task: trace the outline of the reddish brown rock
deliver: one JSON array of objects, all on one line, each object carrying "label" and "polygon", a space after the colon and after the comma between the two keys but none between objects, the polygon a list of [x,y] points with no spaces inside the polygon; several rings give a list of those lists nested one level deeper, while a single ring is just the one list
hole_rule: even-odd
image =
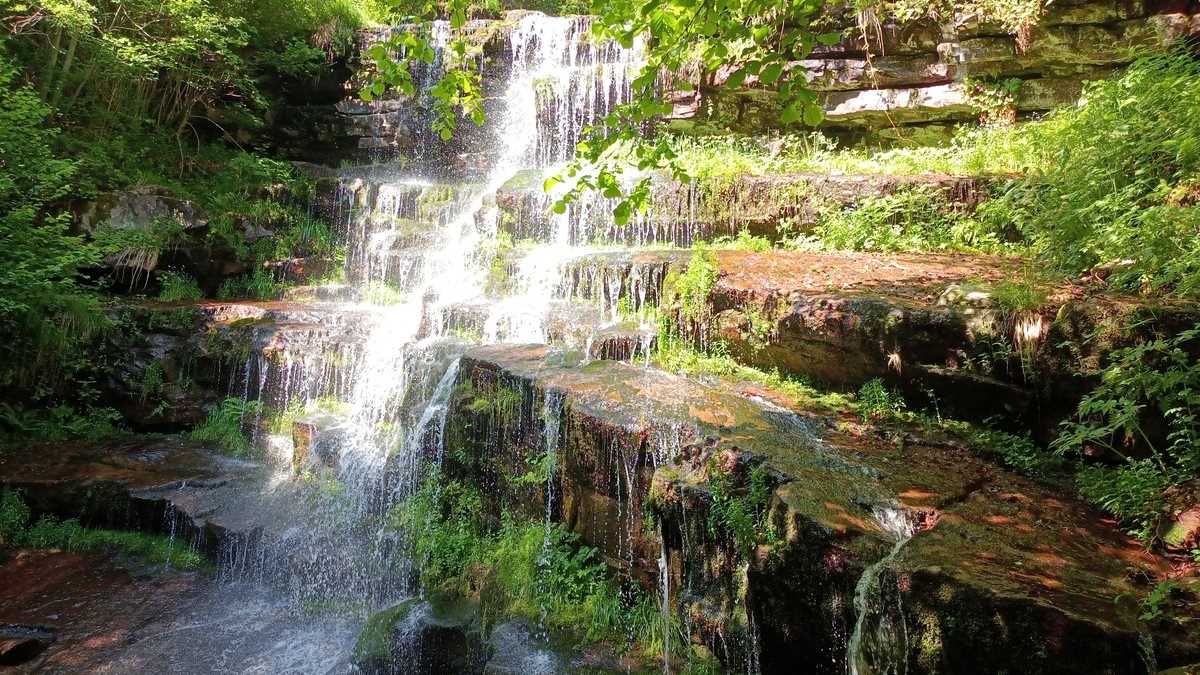
[{"label": "reddish brown rock", "polygon": [[[894,547],[893,536],[875,520],[880,509],[895,508],[913,515],[917,532],[879,576],[889,608],[899,607],[908,637],[901,655],[909,672],[1144,672],[1135,597],[1146,591],[1132,580],[1161,574],[1166,566],[1091,509],[1052,490],[990,466],[956,442],[914,434],[902,440],[883,438],[842,418],[839,427],[804,408],[793,411],[740,396],[726,383],[706,384],[618,362],[576,362],[540,347],[491,346],[471,349],[461,363],[464,385],[453,401],[447,440],[467,462],[448,470],[495,488],[487,493],[489,513],[518,503],[543,518],[545,492],[506,479],[524,474],[540,449],[546,397],[561,396],[559,466],[550,511],[601,550],[611,563],[656,588],[658,533],[644,529],[643,515],[651,500],[662,519],[675,604],[693,619],[693,632],[730,664],[748,656],[750,626],[754,627],[763,672],[792,672],[798,662],[814,672],[845,672],[845,637],[855,626],[854,596],[863,571]],[[734,474],[765,466],[773,488],[768,521],[776,538],[765,538],[750,558],[744,581],[732,546],[710,530],[714,471]],[[1171,659],[1194,659],[1185,650]]]}]

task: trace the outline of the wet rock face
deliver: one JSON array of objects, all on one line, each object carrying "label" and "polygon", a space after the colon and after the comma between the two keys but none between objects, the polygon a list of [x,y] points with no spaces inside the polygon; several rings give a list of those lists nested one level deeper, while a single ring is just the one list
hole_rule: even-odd
[{"label": "wet rock face", "polygon": [[[102,384],[108,400],[122,413],[127,423],[137,430],[173,432],[187,430],[202,422],[216,403],[233,394],[255,399],[276,390],[290,390],[301,385],[300,371],[315,358],[354,353],[360,348],[370,321],[369,313],[338,309],[333,305],[316,302],[206,302],[179,304],[149,302],[116,307],[111,317],[125,327],[106,357],[115,364]],[[308,382],[314,396],[328,394],[333,384],[333,377]]]},{"label": "wet rock face", "polygon": [[[539,515],[546,513],[544,495],[558,495],[548,511],[600,549],[611,564],[661,594],[657,548],[665,541],[668,597],[678,613],[687,618],[690,634],[735,668],[755,657],[765,672],[845,672],[850,634],[860,633],[861,659],[914,672],[1144,672],[1135,607],[1122,600],[1137,593],[1130,580],[1162,565],[1091,510],[1038,485],[989,466],[960,447],[913,437],[901,443],[834,427],[821,418],[743,397],[736,386],[713,387],[623,363],[571,361],[539,347],[491,346],[470,349],[461,362],[463,388],[456,395],[447,443],[481,459],[451,469]],[[561,397],[560,467],[548,492],[510,483],[508,476],[522,475],[540,446],[546,396]],[[770,501],[755,530],[758,544],[747,552],[724,523],[732,500],[748,499],[757,474],[766,475]],[[644,513],[656,513],[659,526],[645,530]],[[892,529],[896,520],[907,524],[903,540]]]}]

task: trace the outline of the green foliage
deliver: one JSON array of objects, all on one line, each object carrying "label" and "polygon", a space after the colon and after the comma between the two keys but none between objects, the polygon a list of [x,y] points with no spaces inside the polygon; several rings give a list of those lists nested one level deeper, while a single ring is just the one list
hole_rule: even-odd
[{"label": "green foliage", "polygon": [[0,543],[7,545],[13,545],[20,538],[27,526],[31,517],[31,511],[18,492],[8,489],[0,490]]},{"label": "green foliage", "polygon": [[1036,25],[1050,1],[1044,0],[859,0],[852,4],[858,12],[860,27],[864,31],[873,28],[870,24],[889,19],[898,22],[911,22],[926,18],[940,19],[944,21],[958,13],[983,23],[997,23],[1016,38],[1020,49],[1028,45],[1032,28]]},{"label": "green foliage", "polygon": [[319,75],[326,65],[326,52],[311,45],[303,39],[295,38],[286,42],[280,51],[268,53],[262,60],[263,65],[287,77],[295,79],[304,79],[313,78]]},{"label": "green foliage", "polygon": [[217,292],[217,298],[224,300],[239,300],[243,299],[258,300],[277,300],[285,287],[267,270],[260,269],[250,274],[230,278],[224,281]]},{"label": "green foliage", "polygon": [[238,457],[250,457],[255,451],[244,430],[254,423],[262,410],[261,402],[252,400],[248,401],[234,397],[227,397],[210,411],[206,420],[194,429],[190,434],[191,439],[198,442],[213,445],[215,450]]},{"label": "green foliage", "polygon": [[484,525],[480,519],[482,511],[482,497],[474,486],[456,481],[443,481],[440,475],[434,474],[429,477],[418,492],[393,509],[388,516],[389,525],[408,533],[413,558],[420,562],[421,583],[430,589],[453,583],[466,571],[469,564],[482,557]]},{"label": "green foliage", "polygon": [[980,124],[992,126],[1008,126],[1016,122],[1016,95],[1022,82],[1019,78],[1010,78],[998,82],[970,79],[964,82],[968,101],[980,111]]},{"label": "green foliage", "polygon": [[31,525],[31,512],[17,491],[5,489],[0,491],[0,542],[7,545],[37,548],[53,548],[76,552],[106,550],[119,552],[156,565],[168,564],[178,569],[202,569],[208,567],[208,561],[185,543],[159,536],[136,532],[85,528],[75,519],[60,520],[50,515],[44,515]]},{"label": "green foliage", "polygon": [[710,535],[728,540],[743,558],[747,557],[767,531],[766,511],[772,492],[769,474],[764,466],[758,465],[749,472],[748,485],[740,486],[730,472],[720,470],[714,462],[710,462],[708,485],[710,496],[707,524]]},{"label": "green foliage", "polygon": [[770,250],[773,246],[767,238],[751,234],[748,229],[743,228],[734,236],[719,237],[711,243],[712,247],[717,249],[759,252]]},{"label": "green foliage", "polygon": [[717,260],[715,254],[705,246],[699,244],[694,250],[685,271],[680,274],[672,271],[664,284],[664,305],[677,307],[683,317],[693,322],[700,322],[709,315],[709,296],[719,274]]},{"label": "green foliage", "polygon": [[971,449],[987,457],[995,457],[1003,464],[1025,475],[1040,479],[1051,479],[1062,473],[1065,463],[1060,455],[1042,448],[1025,436],[1019,436],[996,430],[978,430],[970,435]]},{"label": "green foliage", "polygon": [[860,389],[856,399],[857,409],[865,422],[876,420],[888,420],[905,410],[906,406],[904,399],[900,393],[890,388],[879,378],[874,378],[863,385]]},{"label": "green foliage", "polygon": [[1144,621],[1152,621],[1163,615],[1173,593],[1180,588],[1180,583],[1168,580],[1157,583],[1142,601],[1143,613],[1138,617]]},{"label": "green foliage", "polygon": [[[1193,356],[1200,330],[1199,326],[1169,338],[1158,338],[1113,351],[1098,386],[1081,400],[1074,417],[1063,422],[1053,448],[1060,453],[1093,455],[1100,451],[1121,462],[1117,467],[1089,466],[1080,471],[1078,478],[1082,494],[1123,520],[1144,540],[1153,536],[1152,526],[1164,488],[1200,474],[1200,364]],[[1147,424],[1155,419],[1165,427],[1157,433]]]},{"label": "green foliage", "polygon": [[1003,281],[991,288],[990,296],[999,308],[1010,314],[1034,311],[1041,308],[1046,304],[1048,297],[1047,293],[1039,288],[1035,283],[1027,281]]},{"label": "green foliage", "polygon": [[[634,211],[644,209],[649,202],[651,177],[643,177],[627,190],[619,177],[631,166],[640,171],[663,169],[685,183],[689,176],[668,139],[647,137],[643,131],[673,109],[665,98],[667,88],[659,86],[662,73],[679,73],[690,67],[698,72],[730,71],[724,86],[734,89],[751,80],[771,89],[781,108],[781,121],[784,126],[816,126],[823,119],[823,110],[800,69],[787,67],[787,63],[806,58],[816,45],[837,43],[841,33],[815,34],[812,23],[821,3],[779,3],[772,0],[673,0],[645,3],[634,0],[617,0],[606,4],[592,29],[597,40],[613,40],[629,48],[636,40],[645,40],[645,62],[632,82],[631,102],[618,106],[591,129],[577,147],[577,159],[546,185],[547,191],[559,182],[570,181],[555,208],[563,208],[585,190],[599,190],[608,197],[621,198],[613,212],[618,223],[626,223]],[[697,85],[677,77],[670,88],[685,91]]]},{"label": "green foliage", "polygon": [[112,408],[85,405],[81,409],[65,404],[41,408],[31,408],[15,407],[6,403],[0,403],[0,448],[21,441],[37,440],[42,441],[57,441],[73,439],[98,440],[115,436],[121,432],[122,415]]},{"label": "green foliage", "polygon": [[0,387],[33,386],[37,395],[46,395],[72,373],[64,354],[77,353],[89,340],[104,333],[110,325],[94,297],[76,284],[77,270],[98,260],[95,250],[68,233],[68,217],[61,215],[45,216],[46,207],[68,194],[77,163],[57,157],[53,147],[59,132],[47,125],[52,111],[30,86],[20,84],[16,68],[0,45]]},{"label": "green foliage", "polygon": [[203,299],[203,293],[195,279],[185,273],[167,271],[160,274],[159,279],[161,287],[159,294],[159,299],[168,302],[191,302]]},{"label": "green foliage", "polygon": [[879,149],[868,146],[847,149],[819,132],[797,133],[750,137],[727,134],[697,137],[676,135],[665,137],[680,164],[686,167],[689,175],[698,180],[749,175],[778,175],[798,173],[855,173],[901,175],[936,173],[967,175],[1020,173],[1042,165],[1043,158],[1030,131],[1039,127],[1035,122],[1014,128],[1002,128],[967,126],[960,128],[949,145]]},{"label": "green foliage", "polygon": [[161,359],[154,359],[142,372],[137,385],[140,401],[145,402],[151,399],[156,399],[162,396],[165,382],[165,375]]},{"label": "green foliage", "polygon": [[1077,274],[1099,265],[1111,266],[1110,283],[1124,288],[1166,290],[1189,296],[1200,290],[1200,241],[1194,236],[1200,225],[1200,204],[1185,186],[1200,175],[1200,108],[1194,104],[1200,97],[1200,63],[1183,51],[1141,58],[1119,77],[1089,85],[1079,106],[1058,111],[1044,122],[1013,133],[1028,134],[1038,169],[980,209],[980,217],[998,232],[1014,223],[1035,250],[1066,273]]},{"label": "green foliage", "polygon": [[1000,247],[996,238],[980,231],[972,218],[948,205],[946,197],[934,188],[920,186],[900,190],[890,195],[865,197],[851,210],[835,204],[822,210],[820,220],[811,235],[801,236],[792,245],[804,249],[895,252],[949,250],[992,250]]},{"label": "green foliage", "polygon": [[406,296],[401,290],[384,280],[372,280],[365,285],[362,290],[362,297],[363,301],[371,304],[387,306],[403,303]]},{"label": "green foliage", "polygon": [[[442,62],[443,71],[439,80],[429,91],[434,104],[432,127],[444,140],[450,140],[456,128],[458,113],[480,125],[484,122],[480,73],[477,67],[482,45],[473,44],[463,29],[470,14],[474,8],[470,0],[446,0],[439,3],[395,3],[413,11],[415,18],[431,18],[441,14],[448,15],[453,35],[445,50]],[[367,102],[384,95],[390,90],[396,90],[407,97],[415,94],[412,70],[413,65],[430,66],[436,58],[425,27],[392,32],[387,40],[368,49],[365,55],[374,62],[375,76],[359,94]]]},{"label": "green foliage", "polygon": [[482,497],[474,486],[445,478],[434,471],[415,494],[392,509],[387,518],[390,525],[407,533],[416,560],[420,561],[422,584],[431,591],[479,594],[488,622],[504,617],[519,617],[538,622],[550,629],[580,640],[632,640],[644,646],[661,650],[662,616],[653,599],[640,594],[629,595],[618,590],[596,550],[580,544],[577,536],[561,524],[518,520],[505,514],[498,525],[484,520]]},{"label": "green foliage", "polygon": [[653,357],[656,365],[666,371],[689,375],[721,377],[739,381],[755,383],[790,398],[798,404],[816,409],[845,409],[852,404],[844,395],[821,393],[804,379],[781,375],[778,370],[767,372],[743,365],[730,356],[724,343],[712,344],[707,352],[701,352],[685,341],[678,338],[667,325],[658,334],[657,349]]},{"label": "green foliage", "polygon": [[1081,495],[1118,518],[1129,531],[1144,542],[1149,543],[1154,540],[1156,523],[1162,504],[1162,492],[1171,484],[1172,479],[1150,459],[1132,459],[1119,466],[1083,466],[1077,474],[1076,480]]}]

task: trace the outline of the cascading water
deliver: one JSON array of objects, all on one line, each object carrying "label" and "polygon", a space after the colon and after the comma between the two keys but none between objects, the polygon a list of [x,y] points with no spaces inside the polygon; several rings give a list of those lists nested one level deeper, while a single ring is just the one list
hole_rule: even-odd
[{"label": "cascading water", "polygon": [[916,523],[906,510],[894,507],[885,507],[874,510],[876,523],[893,538],[893,546],[885,556],[865,569],[856,586],[853,604],[856,616],[856,622],[848,644],[846,658],[848,673],[852,675],[899,675],[907,671],[907,646],[906,628],[898,592],[895,606],[886,603],[880,577],[916,532]]},{"label": "cascading water", "polygon": [[[543,170],[570,157],[583,129],[628,99],[632,72],[641,50],[592,40],[587,17],[555,18],[533,13],[522,16],[507,37],[511,66],[488,119],[491,147],[468,148],[488,157],[487,170],[447,184],[448,161],[428,153],[444,147],[424,136],[416,144],[414,161],[392,161],[343,172],[335,200],[347,246],[345,303],[315,302],[298,311],[321,314],[324,328],[302,344],[256,344],[228,380],[231,393],[304,416],[312,434],[304,457],[292,443],[290,428],[261,434],[271,466],[261,494],[243,496],[246,511],[268,525],[256,541],[233,545],[221,554],[224,583],[171,630],[129,650],[128,670],[149,659],[171,660],[175,669],[194,672],[215,669],[206,652],[233,644],[218,666],[222,671],[326,672],[346,669],[355,631],[353,613],[309,614],[305,607],[365,606],[367,611],[393,605],[416,593],[403,535],[386,526],[388,508],[414,493],[425,465],[441,461],[450,396],[457,381],[462,341],[450,333],[450,318],[465,307],[483,307],[487,341],[547,341],[546,316],[559,289],[560,264],[583,251],[573,246],[570,221],[559,219],[556,234],[536,244],[521,263],[516,302],[487,298],[488,275],[496,247],[498,219],[492,200],[500,187],[523,169]],[[554,454],[564,400],[551,394],[545,401],[545,449]],[[449,24],[435,21],[428,30],[435,50],[450,41]],[[420,89],[436,82],[441,56],[413,78]],[[553,475],[547,482],[547,518],[552,517],[556,498]],[[243,427],[258,429],[263,422],[257,413],[242,416]],[[404,102],[381,102],[380,110],[404,112]],[[419,92],[412,107],[419,110],[425,94]],[[253,607],[258,615],[237,611],[239,606]],[[299,481],[292,471],[315,477]]]}]

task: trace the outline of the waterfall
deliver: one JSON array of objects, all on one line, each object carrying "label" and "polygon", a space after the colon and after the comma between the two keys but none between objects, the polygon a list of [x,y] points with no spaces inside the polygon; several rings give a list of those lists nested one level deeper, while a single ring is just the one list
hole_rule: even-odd
[{"label": "waterfall", "polygon": [[[354,638],[349,612],[302,626],[276,618],[308,603],[363,606],[372,612],[413,596],[414,560],[410,560],[408,536],[389,523],[389,510],[419,490],[426,470],[444,457],[450,401],[462,375],[463,336],[447,332],[465,325],[481,329],[466,340],[546,343],[561,336],[546,321],[559,305],[575,300],[564,294],[564,266],[611,232],[582,225],[579,215],[554,215],[554,229],[523,245],[506,298],[491,297],[488,280],[502,229],[495,195],[521,171],[548,172],[570,158],[583,130],[629,99],[632,76],[642,57],[640,43],[630,48],[593,39],[588,17],[557,18],[526,12],[511,27],[503,46],[512,62],[501,82],[485,82],[490,107],[484,130],[464,129],[465,148],[454,148],[422,133],[406,150],[410,156],[340,170],[333,206],[346,244],[345,285],[334,292],[313,292],[318,301],[227,309],[229,322],[246,318],[251,344],[223,362],[218,378],[231,395],[255,398],[296,422],[257,439],[272,467],[260,491],[245,496],[255,517],[271,525],[248,541],[231,542],[220,552],[222,589],[199,606],[226,635],[254,619],[234,612],[239,603],[216,597],[245,598],[273,616],[254,630],[291,635],[327,634],[314,665],[337,653],[329,644]],[[442,70],[442,55],[454,36],[447,22],[435,22],[427,28],[438,58],[413,72],[418,94],[404,101],[344,102],[344,106],[368,114],[421,116]],[[557,456],[564,404],[562,393],[546,393],[543,412],[547,540],[560,503]],[[621,455],[612,478],[625,502],[631,502],[637,454]],[[262,655],[261,672],[294,671],[294,655],[282,648]],[[487,158],[482,169],[455,173],[453,151]],[[632,561],[631,535],[619,532],[622,556]],[[620,518],[633,528],[636,505],[624,502]],[[241,420],[248,430],[265,422],[256,411]],[[580,208],[607,211],[612,206],[600,199]],[[604,321],[616,316],[616,296],[604,308]],[[605,280],[608,296],[620,291],[620,281]],[[428,119],[405,119],[415,129],[428,127]],[[476,317],[475,324],[454,323],[466,314]],[[369,43],[389,34],[385,30],[368,37]]]},{"label": "waterfall", "polygon": [[[878,525],[893,538],[893,546],[884,557],[866,568],[856,585],[853,603],[856,615],[856,622],[848,645],[846,658],[849,675],[898,675],[907,671],[907,631],[901,609],[897,604],[898,617],[890,616],[883,600],[880,576],[897,556],[916,531],[916,524],[906,510],[895,507],[882,507],[875,510],[874,517]],[[872,595],[880,599],[872,604]],[[868,628],[869,621],[874,624]]]}]

